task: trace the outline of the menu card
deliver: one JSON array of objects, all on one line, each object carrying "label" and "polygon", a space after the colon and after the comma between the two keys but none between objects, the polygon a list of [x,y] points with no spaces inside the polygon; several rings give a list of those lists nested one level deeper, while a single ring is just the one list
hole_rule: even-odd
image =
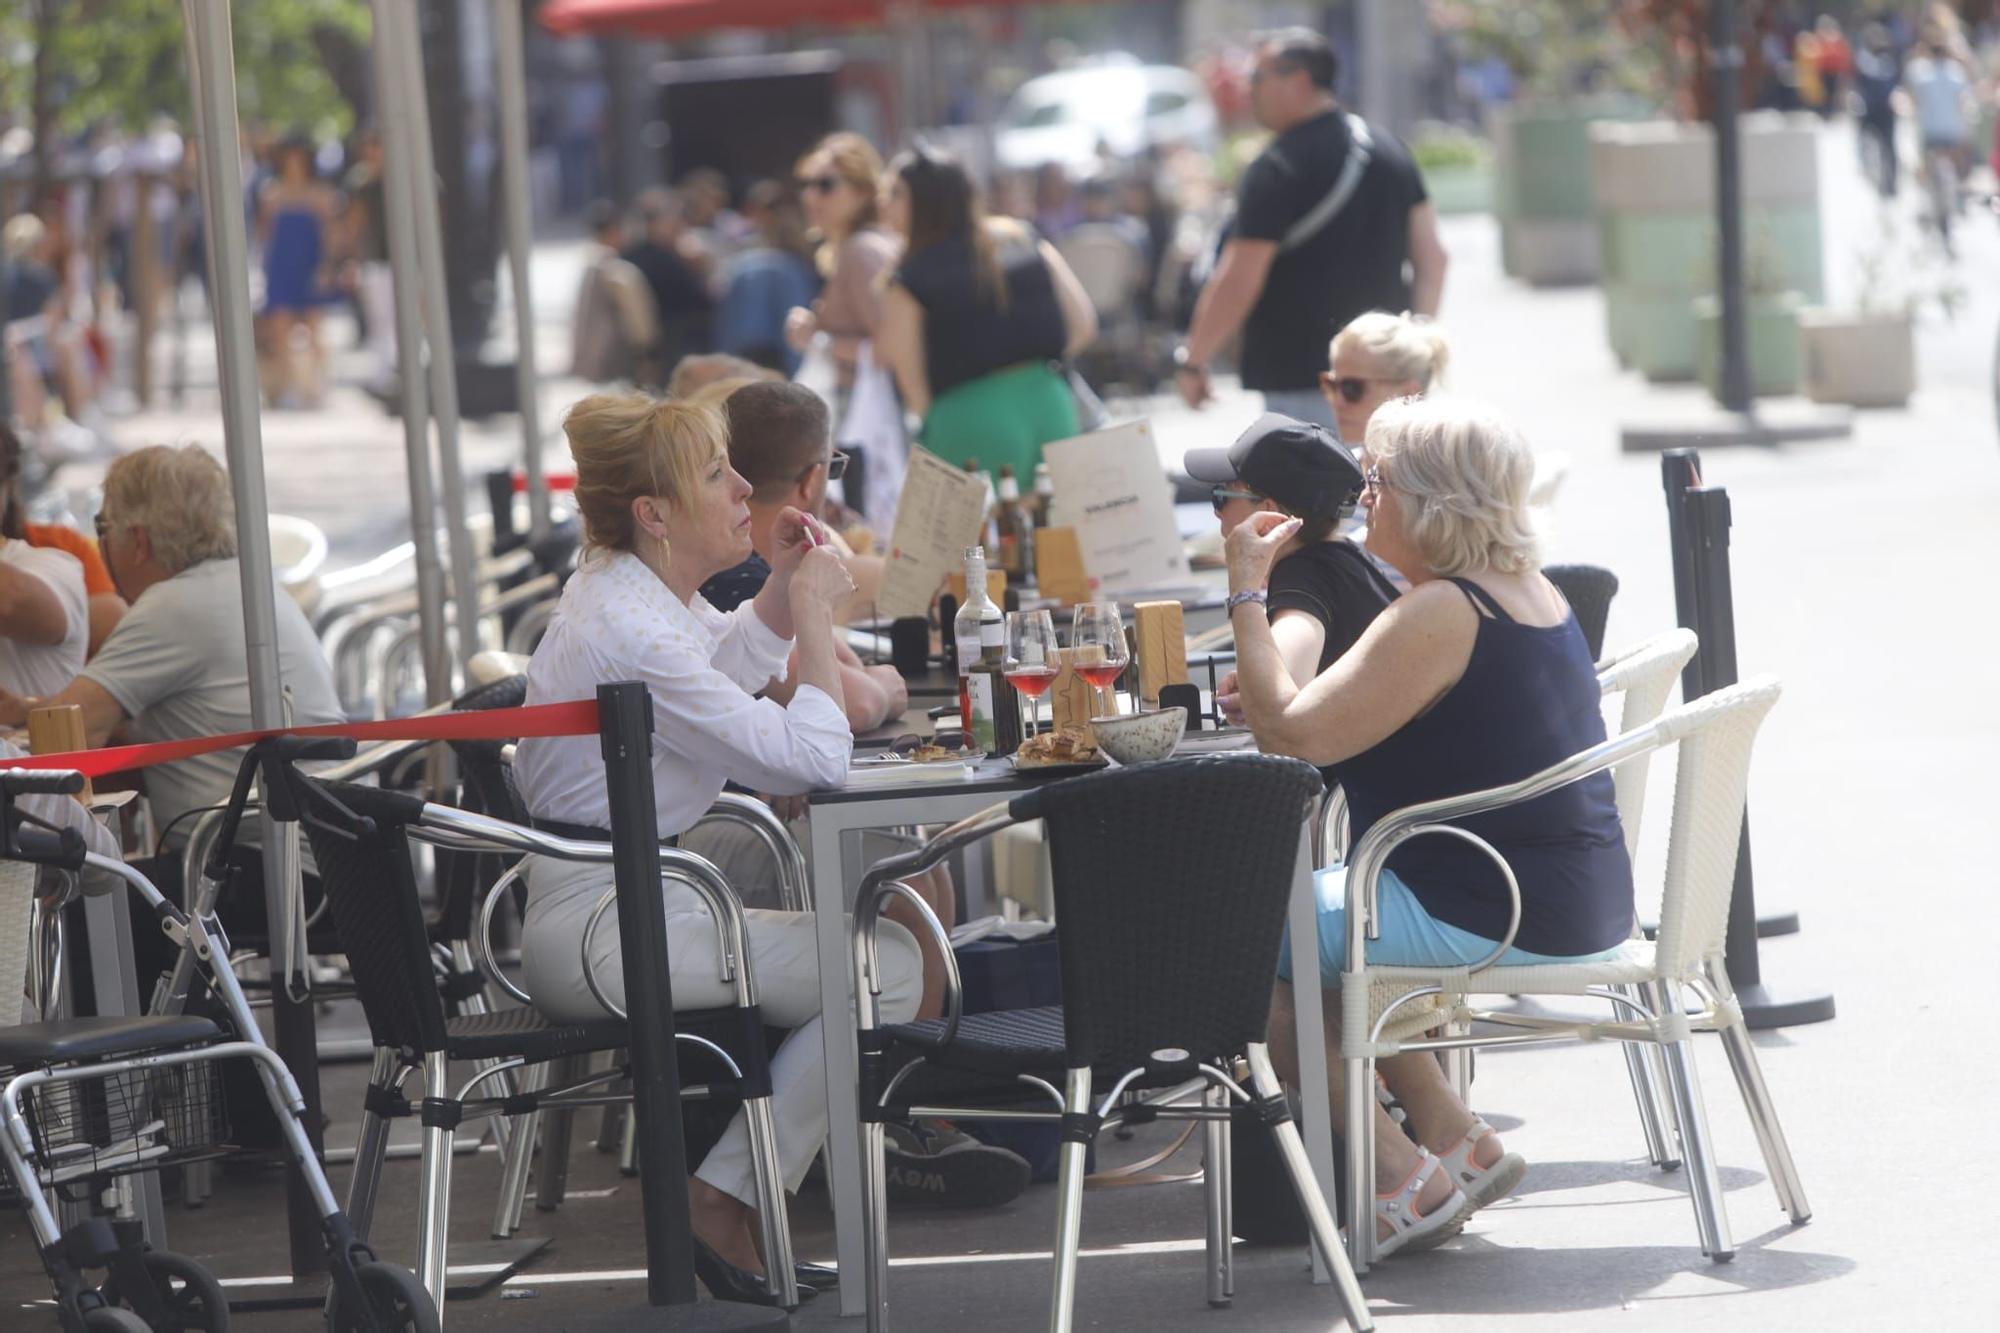
[{"label": "menu card", "polygon": [[1187,565],[1173,510],[1171,494],[1148,422],[1137,420],[1043,446],[1064,522],[1076,527],[1086,572],[1096,594],[1107,595],[1137,591],[1186,581]]},{"label": "menu card", "polygon": [[986,518],[986,483],[982,474],[967,473],[919,446],[910,455],[877,600],[879,614],[886,619],[926,615],[933,598],[949,573],[963,570],[964,549],[980,542]]}]

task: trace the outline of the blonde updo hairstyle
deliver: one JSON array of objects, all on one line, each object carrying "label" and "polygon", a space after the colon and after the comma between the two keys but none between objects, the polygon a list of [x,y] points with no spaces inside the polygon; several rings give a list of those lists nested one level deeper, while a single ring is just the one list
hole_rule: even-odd
[{"label": "blonde updo hairstyle", "polygon": [[1442,396],[1402,398],[1383,405],[1370,420],[1365,445],[1384,486],[1395,492],[1410,540],[1432,573],[1446,578],[1484,572],[1525,573],[1540,568],[1539,539],[1528,503],[1535,465],[1530,447],[1515,427],[1491,409]]},{"label": "blonde updo hairstyle", "polygon": [[1336,334],[1329,346],[1329,364],[1344,346],[1356,348],[1370,357],[1386,379],[1415,382],[1418,394],[1425,394],[1441,382],[1449,359],[1449,341],[1440,326],[1430,321],[1384,311],[1371,311],[1354,318]]},{"label": "blonde updo hairstyle", "polygon": [[587,551],[631,551],[637,534],[632,502],[643,496],[658,496],[682,511],[700,488],[703,472],[718,456],[727,457],[727,421],[716,405],[655,399],[640,393],[602,393],[583,398],[568,411],[563,424],[576,468],[575,501],[583,522]]}]

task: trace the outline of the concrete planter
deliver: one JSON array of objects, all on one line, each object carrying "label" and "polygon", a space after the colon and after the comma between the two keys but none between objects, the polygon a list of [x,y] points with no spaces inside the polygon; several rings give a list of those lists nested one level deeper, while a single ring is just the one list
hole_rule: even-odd
[{"label": "concrete planter", "polygon": [[1472,165],[1429,168],[1423,170],[1425,188],[1438,215],[1463,215],[1491,212],[1494,205],[1495,185],[1493,168],[1488,162]]},{"label": "concrete planter", "polygon": [[[1770,295],[1751,295],[1746,308],[1746,328],[1753,396],[1782,396],[1797,393],[1801,382],[1800,319],[1801,298],[1795,291]],[[1721,398],[1721,361],[1720,300],[1706,295],[1693,301],[1697,377],[1717,398]]]},{"label": "concrete planter", "polygon": [[1854,313],[1810,307],[1799,312],[1798,323],[1804,392],[1812,401],[1864,407],[1897,407],[1905,404],[1915,388],[1914,328],[1907,312]]},{"label": "concrete planter", "polygon": [[1493,108],[1487,127],[1494,145],[1493,208],[1501,223],[1503,271],[1533,285],[1583,284],[1596,280],[1599,271],[1598,240],[1594,224],[1589,137],[1591,124],[1609,118],[1630,119],[1636,112],[1631,104],[1611,99],[1588,99],[1545,105],[1513,105]]},{"label": "concrete planter", "polygon": [[[1608,339],[1620,361],[1656,382],[1690,379],[1702,372],[1695,299],[1715,292],[1714,154],[1712,129],[1704,124],[1651,121],[1597,123],[1590,128],[1591,170]],[[1759,114],[1743,118],[1746,284],[1755,290],[1795,292],[1812,301],[1824,298],[1823,253],[1818,206],[1816,123],[1809,118]],[[1765,356],[1765,366],[1797,358],[1795,351],[1784,357]]]}]

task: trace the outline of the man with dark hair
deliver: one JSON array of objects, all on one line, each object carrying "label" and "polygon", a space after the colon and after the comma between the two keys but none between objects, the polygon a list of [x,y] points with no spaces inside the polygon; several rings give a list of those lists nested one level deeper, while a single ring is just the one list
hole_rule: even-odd
[{"label": "man with dark hair", "polygon": [[1212,397],[1208,363],[1241,329],[1240,371],[1244,387],[1264,391],[1266,409],[1333,428],[1332,412],[1317,388],[1332,336],[1357,315],[1376,308],[1433,316],[1439,307],[1447,259],[1420,175],[1405,147],[1386,132],[1344,112],[1334,94],[1339,62],[1327,40],[1311,30],[1290,27],[1260,37],[1250,97],[1254,117],[1277,136],[1243,173],[1232,232],[1200,296],[1184,343],[1175,353],[1177,385],[1189,406],[1198,408]]},{"label": "man with dark hair", "polygon": [[[755,595],[771,571],[766,558],[778,516],[788,507],[818,518],[830,483],[841,475],[846,457],[831,447],[831,421],[825,402],[811,390],[790,381],[774,380],[741,384],[725,399],[731,466],[754,488],[749,499],[753,553],[747,561],[708,580],[699,594],[725,612]],[[993,1208],[1014,1198],[1029,1184],[1030,1165],[1016,1153],[976,1141],[942,1121],[889,1127],[887,1187],[892,1202],[959,1208]],[[842,690],[851,727],[860,733],[901,716],[909,704],[906,686],[892,665],[865,666],[846,644],[837,644]],[[917,932],[923,959],[924,989],[919,1018],[934,1017],[943,1010],[946,971],[943,958],[905,905],[896,904],[886,914]],[[956,921],[956,894],[947,869],[940,867],[910,881],[948,931]],[[750,882],[738,868],[745,840],[719,830],[701,835],[692,848],[722,867],[735,884]],[[787,702],[798,675],[792,662],[784,680],[767,688],[765,696]],[[766,798],[784,819],[802,814],[804,798]]]},{"label": "man with dark hair", "polygon": [[[818,518],[824,507],[829,483],[841,476],[847,458],[832,448],[829,412],[824,401],[814,392],[793,382],[772,380],[746,384],[732,392],[723,406],[729,425],[731,466],[754,488],[750,498],[752,554],[742,563],[711,578],[699,591],[716,609],[728,611],[755,595],[771,572],[767,559],[777,518],[787,506]],[[864,666],[852,651],[841,644],[842,685],[850,724],[856,732],[870,731],[902,715],[908,705],[907,688],[892,666]],[[767,691],[783,703],[794,683],[789,677]]]},{"label": "man with dark hair", "polygon": [[640,236],[621,255],[643,275],[653,295],[659,326],[661,365],[672,365],[686,354],[710,351],[713,300],[707,286],[710,257],[689,228],[682,202],[670,191],[656,188],[642,192],[635,205]]}]

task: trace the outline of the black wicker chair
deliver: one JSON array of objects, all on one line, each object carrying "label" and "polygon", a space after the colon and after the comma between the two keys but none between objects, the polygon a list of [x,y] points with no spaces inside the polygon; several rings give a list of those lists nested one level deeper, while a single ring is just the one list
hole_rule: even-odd
[{"label": "black wicker chair", "polygon": [[1593,661],[1601,660],[1610,605],[1620,585],[1616,575],[1606,568],[1585,564],[1557,564],[1546,566],[1542,571],[1564,596],[1577,618]]},{"label": "black wicker chair", "polygon": [[[453,1133],[462,1118],[601,1104],[611,1095],[590,1090],[622,1075],[618,1069],[498,1098],[471,1098],[478,1084],[512,1069],[620,1049],[630,1040],[623,1017],[559,1025],[526,1007],[447,1018],[432,960],[432,943],[417,892],[408,844],[411,836],[449,846],[502,845],[503,835],[552,854],[564,844],[609,860],[609,845],[572,844],[501,824],[470,833],[454,811],[385,789],[313,780],[291,769],[288,774],[292,807],[305,824],[377,1053],[361,1123],[348,1209],[358,1235],[366,1239],[387,1138],[387,1119],[414,1111],[399,1089],[410,1070],[423,1070],[423,1182],[419,1202],[419,1275],[440,1306],[444,1298]],[[744,1098],[758,1180],[765,1246],[785,1304],[797,1304],[782,1183],[777,1171],[767,1056],[733,895],[712,867],[685,853],[663,851],[664,873],[686,875],[709,902],[733,948],[738,1001],[733,1007],[675,1014],[676,1037],[695,1051],[683,1065],[683,1097],[729,1092]],[[454,1092],[448,1079],[451,1060],[492,1062]]]},{"label": "black wicker chair", "polygon": [[[950,827],[916,850],[876,864],[862,882],[854,927],[855,964],[860,981],[860,1081],[870,1329],[884,1328],[887,1318],[884,1124],[911,1116],[1059,1122],[1063,1133],[1050,1329],[1070,1328],[1087,1149],[1107,1123],[1164,1116],[1205,1120],[1210,1304],[1227,1304],[1231,1294],[1226,1140],[1230,1099],[1256,1106],[1274,1139],[1349,1319],[1358,1329],[1373,1327],[1266,1052],[1271,990],[1303,826],[1322,787],[1317,771],[1298,760],[1235,753],[1136,766],[1052,783]],[[922,901],[901,881],[1008,824],[1043,819],[1051,853],[1064,1004],[1058,1007],[961,1015],[955,968],[944,1019],[880,1027],[875,932],[886,898]],[[1122,1103],[1141,1092],[1152,1092],[1139,1110]],[[1023,1110],[1053,1100],[1057,1110]]]}]

